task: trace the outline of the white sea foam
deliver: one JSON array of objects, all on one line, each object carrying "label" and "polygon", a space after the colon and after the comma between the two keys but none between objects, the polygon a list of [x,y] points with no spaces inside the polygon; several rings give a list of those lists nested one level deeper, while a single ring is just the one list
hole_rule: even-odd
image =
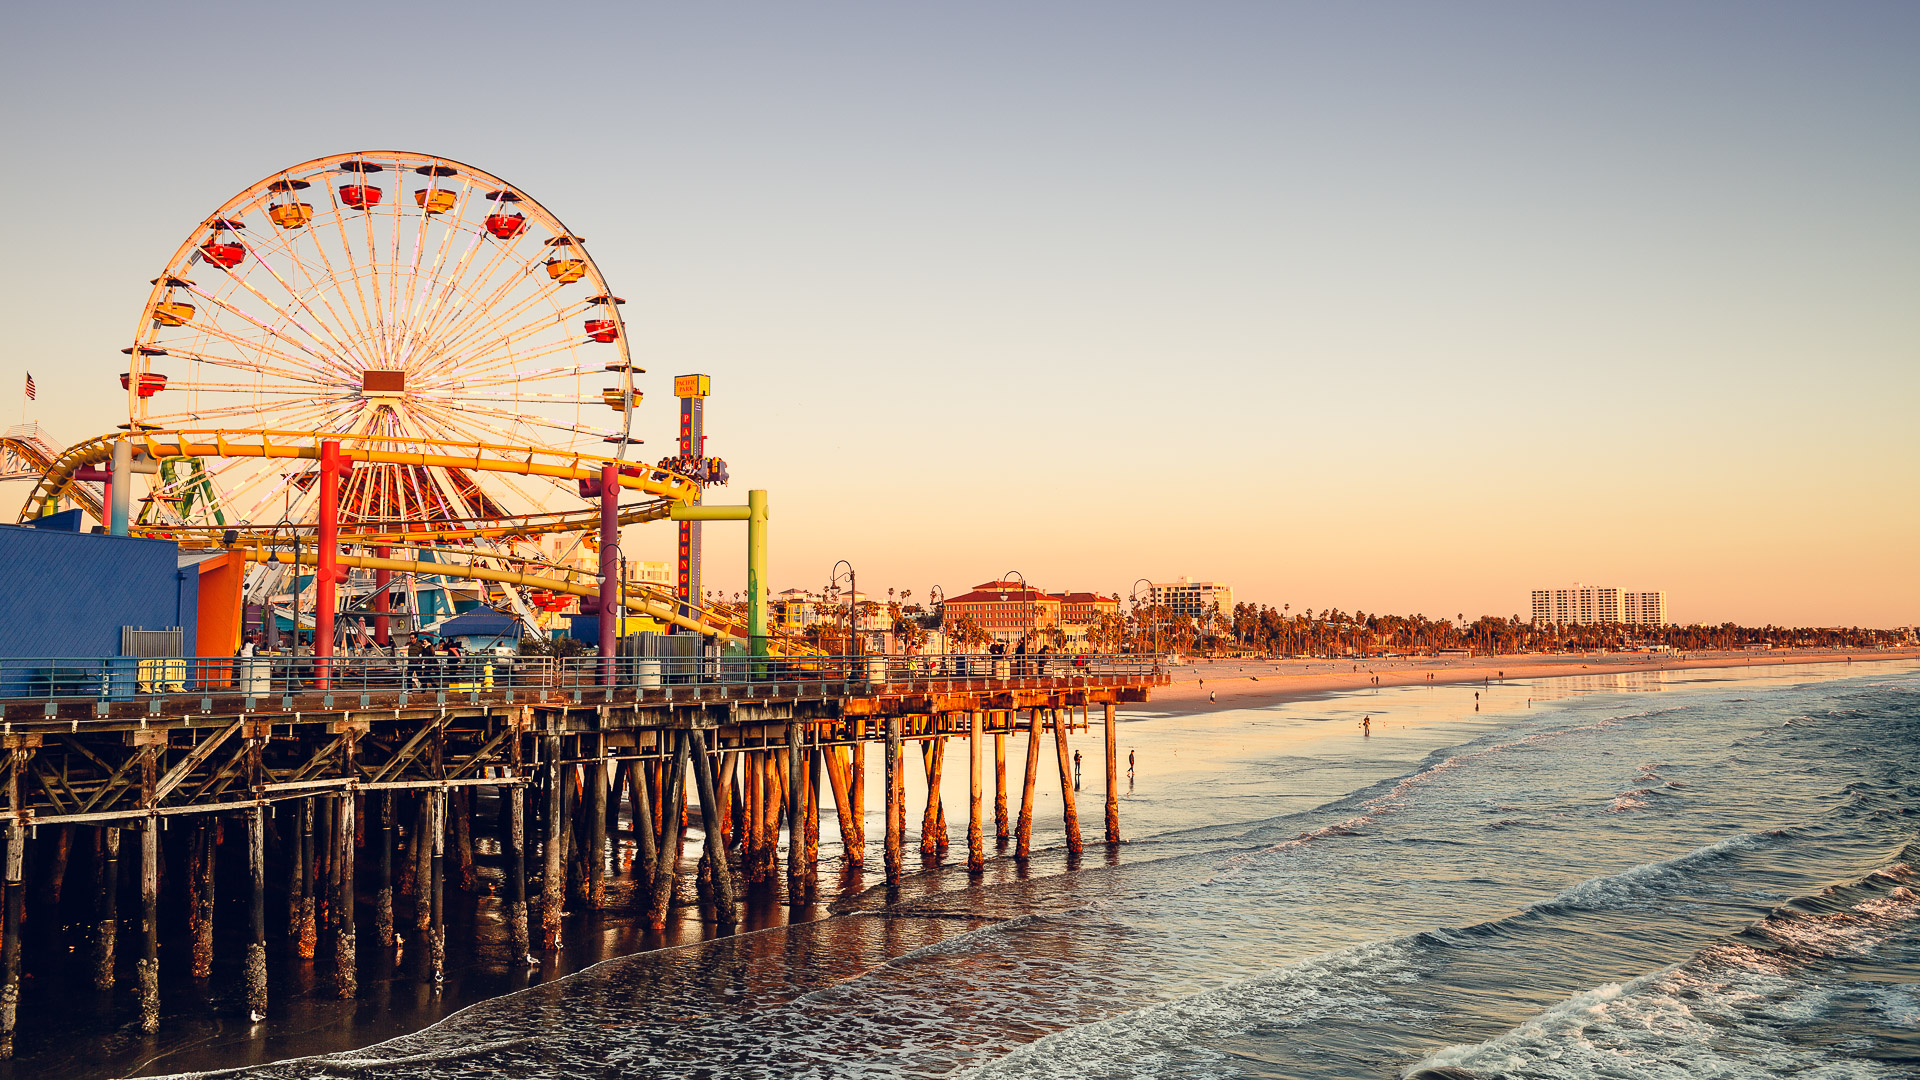
[{"label": "white sea foam", "polygon": [[1301,960],[1265,974],[1048,1035],[959,1075],[980,1080],[1100,1076],[1108,1079],[1219,1076],[1217,1044],[1247,1032],[1257,1025],[1302,1026],[1330,1016],[1364,1014],[1379,1016],[1398,1007],[1379,989],[1383,984],[1412,983],[1420,978],[1414,946],[1404,940],[1369,943]]},{"label": "white sea foam", "polygon": [[1693,880],[1690,870],[1698,865],[1765,846],[1765,837],[1744,834],[1729,837],[1673,858],[1636,865],[1618,873],[1577,883],[1550,899],[1531,906],[1539,907],[1568,905],[1592,908],[1610,908],[1628,906],[1666,897],[1676,885],[1683,885]]},{"label": "white sea foam", "polygon": [[[1831,957],[1867,955],[1910,927],[1920,915],[1920,902],[1902,887],[1839,911],[1811,914],[1783,908],[1753,928],[1783,947],[1775,950],[1732,941],[1711,946],[1684,963],[1622,983],[1611,983],[1586,990],[1499,1037],[1478,1044],[1446,1047],[1405,1070],[1403,1077],[1459,1075],[1542,1078],[1605,1076],[1622,1080],[1688,1080],[1695,1077],[1762,1078],[1789,1074],[1826,1080],[1870,1080],[1907,1073],[1845,1052],[1863,1047],[1793,1041],[1791,1029],[1829,1014],[1837,998],[1862,996],[1860,987],[1825,984],[1819,974]],[[1920,999],[1904,987],[1878,987],[1866,992],[1878,1014],[1891,1026],[1920,1026]],[[1905,875],[1906,867],[1899,865],[1882,874]]]}]

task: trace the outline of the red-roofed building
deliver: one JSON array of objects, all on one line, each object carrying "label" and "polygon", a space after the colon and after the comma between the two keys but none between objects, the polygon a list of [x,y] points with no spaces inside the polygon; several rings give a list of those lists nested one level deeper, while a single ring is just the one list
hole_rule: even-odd
[{"label": "red-roofed building", "polygon": [[1015,580],[996,580],[979,584],[966,594],[946,599],[941,605],[942,627],[954,626],[960,618],[967,617],[998,641],[1015,642],[1036,630],[1049,630],[1061,623],[1061,598]]}]

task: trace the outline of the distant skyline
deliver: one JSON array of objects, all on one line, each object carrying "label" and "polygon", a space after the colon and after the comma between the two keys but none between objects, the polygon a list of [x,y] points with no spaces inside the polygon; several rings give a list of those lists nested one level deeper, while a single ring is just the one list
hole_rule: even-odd
[{"label": "distant skyline", "polygon": [[[1243,602],[1441,615],[1521,614],[1540,583],[1621,582],[1668,590],[1675,621],[1892,626],[1920,621],[1920,303],[1920,7],[1910,4],[1149,4],[457,7],[421,26],[314,10],[100,3],[13,11],[0,65],[12,258],[0,267],[0,410],[16,423],[26,371],[39,383],[29,414],[69,442],[125,421],[117,377],[151,279],[201,216],[272,170],[332,152],[395,146],[466,160],[521,185],[584,235],[625,310],[647,397],[638,424],[651,458],[673,452],[673,374],[710,373],[709,452],[728,458],[734,482],[710,502],[770,490],[772,588],[818,587],[843,557],[872,585],[955,591],[1015,568],[1038,586],[1126,593],[1135,578],[1223,580]],[[707,584],[741,588],[744,536],[720,524],[707,529]],[[670,528],[632,529],[633,557],[671,558]]]}]

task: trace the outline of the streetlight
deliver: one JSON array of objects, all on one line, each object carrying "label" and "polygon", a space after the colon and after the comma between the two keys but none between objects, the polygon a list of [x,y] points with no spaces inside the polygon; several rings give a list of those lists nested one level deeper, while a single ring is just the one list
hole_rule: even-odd
[{"label": "streetlight", "polygon": [[[1018,579],[1020,583],[1025,628],[1023,630],[1023,638],[1031,638],[1033,618],[1029,588],[1023,574],[1016,570],[1010,570],[1001,576],[1001,582]],[[1006,600],[1006,594],[1002,593],[1002,600]]]},{"label": "streetlight", "polygon": [[835,563],[830,575],[830,584],[837,589],[841,574],[841,567],[845,567],[845,576],[848,582],[849,642],[850,655],[858,655],[859,645],[856,629],[856,620],[857,588],[854,568],[850,562],[843,559]]},{"label": "streetlight", "polygon": [[1141,578],[1136,580],[1130,588],[1129,597],[1130,606],[1137,608],[1139,594],[1138,589],[1141,584],[1146,584],[1148,588],[1148,614],[1154,625],[1155,635],[1153,646],[1153,651],[1158,653],[1157,630],[1158,622],[1157,618],[1152,618],[1152,596],[1151,592],[1153,584],[1149,579]]}]

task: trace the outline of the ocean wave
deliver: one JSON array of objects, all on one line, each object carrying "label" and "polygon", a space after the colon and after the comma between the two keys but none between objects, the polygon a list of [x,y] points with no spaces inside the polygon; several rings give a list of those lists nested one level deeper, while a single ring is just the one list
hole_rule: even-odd
[{"label": "ocean wave", "polygon": [[1697,868],[1767,846],[1768,837],[1741,833],[1675,857],[1636,865],[1618,873],[1579,882],[1553,897],[1530,906],[1534,909],[1569,907],[1596,908],[1619,908],[1666,900],[1678,888],[1693,884]]},{"label": "ocean wave", "polygon": [[1827,912],[1781,906],[1733,940],[1713,944],[1680,964],[1621,983],[1608,983],[1580,992],[1508,1032],[1482,1043],[1445,1047],[1402,1071],[1406,1080],[1464,1080],[1485,1077],[1558,1079],[1601,1075],[1625,1080],[1690,1077],[1767,1077],[1792,1074],[1835,1080],[1870,1080],[1909,1073],[1858,1054],[1874,1045],[1867,1039],[1835,1041],[1794,1039],[1794,1028],[1822,1021],[1840,1010],[1871,1009],[1887,1026],[1911,1028],[1920,1022],[1920,998],[1902,986],[1837,984],[1826,977],[1834,959],[1869,955],[1911,931],[1920,913],[1920,896],[1904,883],[1913,875],[1905,864],[1895,864],[1853,885],[1827,891],[1846,899],[1870,889],[1874,893]]},{"label": "ocean wave", "polygon": [[1260,1026],[1301,1027],[1332,1016],[1405,1012],[1380,990],[1384,984],[1415,983],[1420,977],[1419,951],[1408,938],[1363,944],[1301,960],[1265,974],[1047,1035],[957,1075],[978,1080],[1099,1076],[1116,1080],[1123,1078],[1197,1077],[1218,1075],[1224,1056],[1213,1046]]}]

